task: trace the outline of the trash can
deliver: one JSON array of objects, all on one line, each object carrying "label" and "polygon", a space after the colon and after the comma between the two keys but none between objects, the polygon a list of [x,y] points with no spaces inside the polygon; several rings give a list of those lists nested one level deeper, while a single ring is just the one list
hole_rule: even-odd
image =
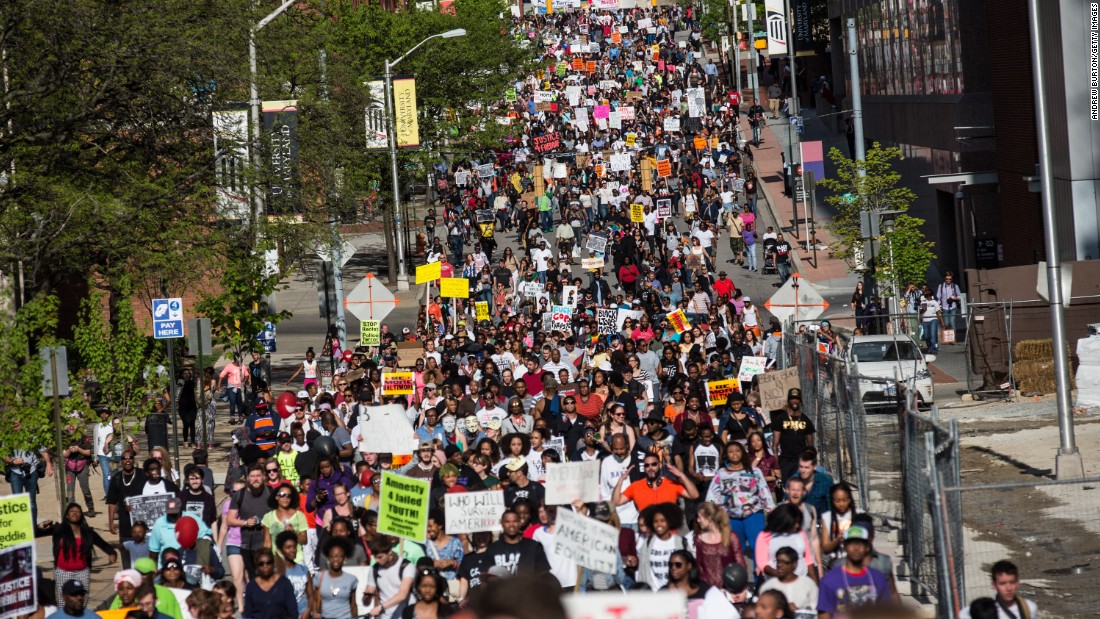
[{"label": "trash can", "polygon": [[147,436],[149,448],[159,446],[167,448],[169,446],[168,439],[169,415],[166,413],[153,413],[146,418],[145,429]]}]

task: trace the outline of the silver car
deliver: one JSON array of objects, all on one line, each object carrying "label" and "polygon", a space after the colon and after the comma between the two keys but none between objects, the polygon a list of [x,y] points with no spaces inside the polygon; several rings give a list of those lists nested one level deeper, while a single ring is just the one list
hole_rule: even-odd
[{"label": "silver car", "polygon": [[935,355],[922,355],[917,343],[907,335],[864,335],[852,337],[847,350],[848,359],[857,362],[857,371],[861,376],[860,383],[860,392],[865,408],[896,406],[899,382],[906,383],[914,379],[919,406],[930,406],[934,401],[933,382],[927,363],[935,361]]}]

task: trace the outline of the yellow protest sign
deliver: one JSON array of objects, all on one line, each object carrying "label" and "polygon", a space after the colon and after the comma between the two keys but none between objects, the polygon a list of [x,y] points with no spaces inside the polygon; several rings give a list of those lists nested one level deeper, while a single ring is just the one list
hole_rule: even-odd
[{"label": "yellow protest sign", "polygon": [[625,143],[627,147],[634,147],[636,142],[636,133],[628,133],[626,137]]},{"label": "yellow protest sign", "polygon": [[413,388],[414,384],[412,372],[384,372],[382,375],[382,393],[387,396],[398,395],[409,395],[413,393]]},{"label": "yellow protest sign", "polygon": [[387,471],[383,471],[380,489],[380,500],[378,518],[378,533],[395,536],[421,543],[425,541],[430,498],[430,481],[410,478]]},{"label": "yellow protest sign", "polygon": [[683,309],[679,309],[666,315],[670,325],[675,329],[676,333],[683,333],[691,328],[691,323]]},{"label": "yellow protest sign", "polygon": [[631,204],[630,207],[631,218],[631,222],[638,223],[644,223],[644,208],[642,204]]},{"label": "yellow protest sign", "polygon": [[29,494],[18,494],[4,497],[0,501],[0,521],[4,534],[0,536],[0,550],[26,543],[32,544],[36,541]]},{"label": "yellow protest sign", "polygon": [[442,262],[439,261],[422,265],[417,267],[415,275],[416,280],[415,284],[421,284],[440,279]]},{"label": "yellow protest sign", "polygon": [[739,384],[737,379],[728,379],[717,381],[706,381],[707,394],[710,406],[724,406],[731,394],[739,390]]},{"label": "yellow protest sign", "polygon": [[440,296],[450,298],[469,298],[469,286],[467,278],[457,277],[450,278],[440,278]]},{"label": "yellow protest sign", "polygon": [[475,305],[476,315],[476,319],[478,322],[485,321],[489,321],[489,311],[488,302],[476,302]]},{"label": "yellow protest sign", "polygon": [[365,320],[360,323],[361,329],[360,340],[360,344],[364,346],[376,346],[380,345],[380,331],[381,321],[373,320]]}]

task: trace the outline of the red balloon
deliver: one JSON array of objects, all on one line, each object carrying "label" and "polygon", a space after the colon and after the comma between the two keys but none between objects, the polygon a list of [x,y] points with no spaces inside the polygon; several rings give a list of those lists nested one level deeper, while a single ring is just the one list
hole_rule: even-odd
[{"label": "red balloon", "polygon": [[198,538],[199,526],[192,516],[184,515],[179,518],[175,524],[175,533],[178,541],[183,548],[188,549],[193,548]]},{"label": "red balloon", "polygon": [[344,361],[349,363],[353,360],[354,356],[353,352],[349,350],[344,350],[342,357]]},{"label": "red balloon", "polygon": [[298,407],[298,401],[295,393],[287,391],[280,395],[277,400],[275,408],[280,417],[284,419],[289,417],[294,414]]}]

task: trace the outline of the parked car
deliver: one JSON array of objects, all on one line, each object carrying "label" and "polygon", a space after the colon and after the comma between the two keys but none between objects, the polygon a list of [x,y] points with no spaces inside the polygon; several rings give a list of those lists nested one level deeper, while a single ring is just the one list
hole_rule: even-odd
[{"label": "parked car", "polygon": [[930,406],[934,401],[933,381],[927,364],[935,361],[935,355],[922,355],[917,342],[908,335],[865,335],[852,337],[847,349],[848,358],[857,363],[857,372],[865,378],[860,378],[860,395],[866,409],[889,407],[896,405],[898,392],[898,382],[906,383],[914,378],[919,406]]}]

